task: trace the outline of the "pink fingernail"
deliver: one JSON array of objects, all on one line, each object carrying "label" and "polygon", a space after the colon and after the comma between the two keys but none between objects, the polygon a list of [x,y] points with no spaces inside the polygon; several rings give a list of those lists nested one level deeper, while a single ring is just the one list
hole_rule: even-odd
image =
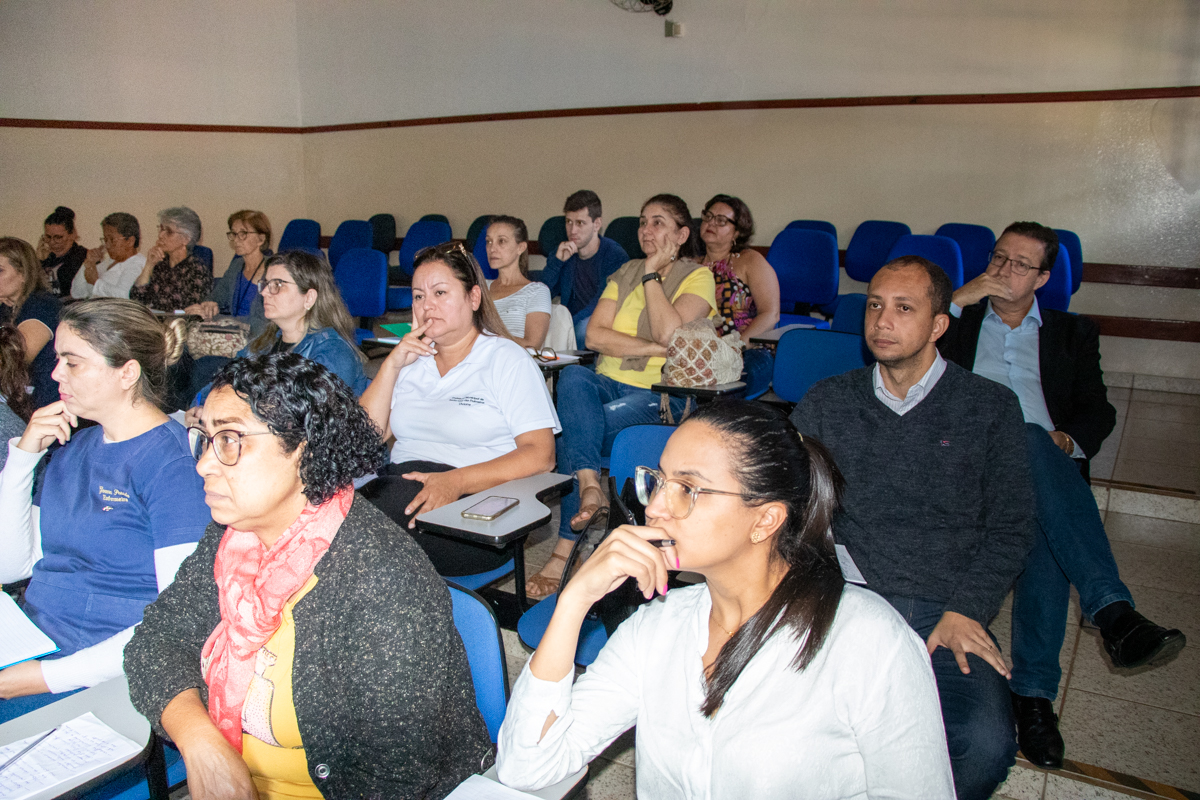
[{"label": "pink fingernail", "polygon": [[678,555],[676,558],[676,565],[677,569],[680,568],[680,561]]},{"label": "pink fingernail", "polygon": [[660,591],[663,596],[666,596],[667,593],[669,588],[667,584],[664,584]]}]

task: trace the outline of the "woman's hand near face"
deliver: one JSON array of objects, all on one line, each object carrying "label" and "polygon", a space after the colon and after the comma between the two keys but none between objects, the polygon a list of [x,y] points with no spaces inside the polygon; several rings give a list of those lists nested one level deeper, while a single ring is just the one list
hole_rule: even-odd
[{"label": "woman's hand near face", "polygon": [[50,256],[51,252],[47,237],[44,233],[39,240],[35,253],[39,261],[44,261]]},{"label": "woman's hand near face", "polygon": [[386,360],[392,362],[392,366],[399,370],[416,361],[419,357],[427,355],[436,355],[436,343],[422,337],[429,325],[427,321],[416,325],[405,335],[388,356]]},{"label": "woman's hand near face", "polygon": [[160,245],[155,245],[146,253],[146,260],[142,270],[135,282],[136,286],[143,286],[149,283],[155,267],[166,255],[165,251]]},{"label": "woman's hand near face", "polygon": [[402,475],[405,479],[419,481],[425,486],[416,496],[404,512],[412,517],[408,526],[411,529],[415,528],[417,514],[431,511],[457,500],[465,493],[459,470],[451,470],[446,472],[430,473],[421,473],[415,472]]},{"label": "woman's hand near face", "polygon": [[676,260],[680,249],[680,245],[670,240],[658,243],[658,247],[654,253],[647,256],[643,274],[660,273],[669,267],[672,262]]},{"label": "woman's hand near face", "polygon": [[18,443],[19,448],[31,453],[40,453],[47,449],[54,440],[64,444],[70,440],[72,429],[78,425],[78,418],[66,409],[64,402],[59,400],[35,411]]},{"label": "woman's hand near face", "polygon": [[613,531],[583,564],[564,589],[559,602],[586,608],[620,586],[627,578],[632,577],[637,581],[639,590],[648,600],[657,592],[666,595],[668,570],[678,568],[678,559],[673,545],[660,549],[647,540],[667,538],[664,530],[645,526],[622,525]]}]

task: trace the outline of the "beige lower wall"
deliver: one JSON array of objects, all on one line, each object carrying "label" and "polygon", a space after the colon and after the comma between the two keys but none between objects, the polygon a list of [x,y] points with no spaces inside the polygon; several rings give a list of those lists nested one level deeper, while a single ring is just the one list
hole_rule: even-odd
[{"label": "beige lower wall", "polygon": [[[682,195],[696,211],[716,191],[741,195],[756,213],[759,243],[767,243],[791,218],[823,218],[836,223],[843,248],[860,220],[871,218],[900,219],[925,234],[947,221],[980,223],[998,230],[1015,219],[1033,219],[1079,232],[1088,261],[1200,268],[1200,194],[1189,177],[1200,173],[1188,135],[1200,118],[1200,104],[1189,99],[1088,103],[846,108],[612,116],[481,123],[300,135],[219,134],[0,129],[0,231],[37,239],[42,218],[59,202],[76,208],[86,244],[96,243],[99,219],[111,210],[133,211],[153,239],[154,212],[165,205],[189,204],[201,214],[221,271],[232,253],[220,239],[226,215],[242,206],[265,210],[279,228],[293,216],[312,216],[331,234],[339,221],[386,211],[398,216],[400,230],[425,213],[446,213],[459,237],[480,213],[509,213],[524,217],[534,231],[575,188],[592,188],[602,196],[608,217],[636,214],[643,199],[662,190]],[[1198,291],[1085,284],[1071,310],[1102,314],[1200,320]],[[1200,344],[1104,339],[1105,368],[1110,370],[1200,378]]]}]

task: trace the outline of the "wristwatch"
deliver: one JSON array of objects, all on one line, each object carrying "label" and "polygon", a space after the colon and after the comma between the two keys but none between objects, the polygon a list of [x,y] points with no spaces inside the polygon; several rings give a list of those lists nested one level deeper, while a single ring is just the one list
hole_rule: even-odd
[{"label": "wristwatch", "polygon": [[662,284],[662,277],[658,272],[654,272],[644,275],[641,279],[641,284],[644,285],[650,281],[656,281]]}]

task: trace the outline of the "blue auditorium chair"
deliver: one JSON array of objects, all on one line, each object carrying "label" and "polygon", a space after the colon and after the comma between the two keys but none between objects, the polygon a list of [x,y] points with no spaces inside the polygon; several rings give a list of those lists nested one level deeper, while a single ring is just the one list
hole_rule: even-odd
[{"label": "blue auditorium chair", "polygon": [[612,219],[605,228],[603,235],[619,244],[625,251],[630,259],[646,258],[638,237],[639,217],[625,216]]},{"label": "blue auditorium chair", "polygon": [[565,224],[565,214],[546,219],[539,230],[538,237],[539,246],[543,255],[548,256],[555,253],[559,245],[568,239]]},{"label": "blue auditorium chair", "polygon": [[936,235],[951,238],[959,244],[963,267],[963,282],[969,282],[986,271],[996,240],[994,232],[986,226],[961,223],[947,223],[937,228]]},{"label": "blue auditorium chair", "polygon": [[799,229],[818,230],[827,232],[834,236],[835,240],[837,239],[837,233],[836,226],[831,222],[820,220],[793,220],[787,225],[785,229]]},{"label": "blue auditorium chair", "polygon": [[839,278],[839,260],[837,242],[834,236],[824,231],[794,228],[785,230],[776,236],[766,257],[777,274],[780,288],[780,325],[804,322],[827,328],[829,324],[815,318],[795,314],[793,310],[796,304],[820,305],[833,302],[837,297]]},{"label": "blue auditorium chair", "polygon": [[450,225],[449,218],[442,214],[431,213],[433,214],[427,214],[421,217],[418,221],[421,222],[438,222],[443,223],[448,226]]},{"label": "blue auditorium chair", "polygon": [[498,622],[489,604],[473,591],[460,586],[452,579],[446,579],[451,596],[454,622],[465,648],[474,687],[476,704],[485,722],[492,742],[497,741],[500,728],[504,720],[509,694],[509,684],[504,647]]},{"label": "blue auditorium chair", "polygon": [[1071,294],[1077,292],[1081,284],[1083,272],[1083,264],[1082,249],[1080,237],[1074,232],[1066,229],[1054,229],[1059,238],[1060,245],[1066,248],[1070,260],[1072,281],[1071,286]]},{"label": "blue auditorium chair", "polygon": [[856,334],[812,329],[795,329],[785,333],[778,341],[772,387],[774,392],[782,399],[790,403],[798,403],[811,386],[820,380],[873,363],[873,359],[862,336]]},{"label": "blue auditorium chair", "polygon": [[194,245],[192,249],[192,255],[207,268],[207,272],[211,276],[214,270],[214,258],[213,251],[206,246],[200,245]]},{"label": "blue auditorium chair", "polygon": [[373,234],[370,222],[362,220],[346,220],[339,225],[332,239],[328,249],[328,259],[332,268],[336,269],[343,254],[352,249],[361,248],[372,248]]},{"label": "blue auditorium chair", "polygon": [[477,217],[469,226],[465,241],[467,248],[473,251],[477,241],[480,237],[484,235],[486,228],[493,215],[484,214]]},{"label": "blue auditorium chair", "polygon": [[895,242],[902,236],[912,233],[910,227],[903,223],[891,221],[869,220],[861,223],[857,228],[846,248],[845,259],[846,273],[851,279],[865,283],[870,281],[874,274],[887,260],[887,256]]},{"label": "blue auditorium chair", "polygon": [[382,253],[369,247],[346,250],[334,271],[334,276],[349,313],[361,321],[355,333],[358,344],[373,336],[370,320],[383,316],[386,311],[388,258]]},{"label": "blue auditorium chair", "polygon": [[[427,247],[439,245],[451,241],[452,233],[448,223],[434,220],[423,220],[415,223],[409,228],[404,238],[398,257],[399,267],[410,280],[413,273],[413,263],[416,255]],[[406,310],[412,307],[412,294],[410,286],[390,285],[387,289],[386,307],[388,311]]]},{"label": "blue auditorium chair", "polygon": [[486,245],[486,236],[482,235],[477,238],[475,245],[472,250],[472,254],[481,267],[484,277],[488,280],[494,280],[498,275],[498,271],[492,268],[488,259]]},{"label": "blue auditorium chair", "polygon": [[395,248],[395,242],[397,235],[396,218],[390,213],[381,213],[373,216],[368,220],[372,230],[372,247],[387,255]]},{"label": "blue auditorium chair", "polygon": [[319,248],[320,232],[320,224],[314,220],[300,218],[289,221],[278,241],[278,252],[283,252],[289,250],[307,248]]},{"label": "blue auditorium chair", "polygon": [[1040,307],[1063,311],[1068,311],[1071,297],[1072,266],[1069,253],[1064,245],[1060,243],[1057,257],[1051,270],[1049,281],[1035,292]]},{"label": "blue auditorium chair", "polygon": [[830,325],[831,331],[856,334],[860,336],[864,335],[864,323],[867,295],[860,293],[840,294],[836,311]]},{"label": "blue auditorium chair", "polygon": [[963,265],[961,251],[956,241],[945,236],[929,235],[914,235],[910,234],[901,237],[892,247],[887,256],[885,263],[901,256],[919,256],[935,263],[943,269],[950,278],[952,289],[956,290],[963,285]]}]

